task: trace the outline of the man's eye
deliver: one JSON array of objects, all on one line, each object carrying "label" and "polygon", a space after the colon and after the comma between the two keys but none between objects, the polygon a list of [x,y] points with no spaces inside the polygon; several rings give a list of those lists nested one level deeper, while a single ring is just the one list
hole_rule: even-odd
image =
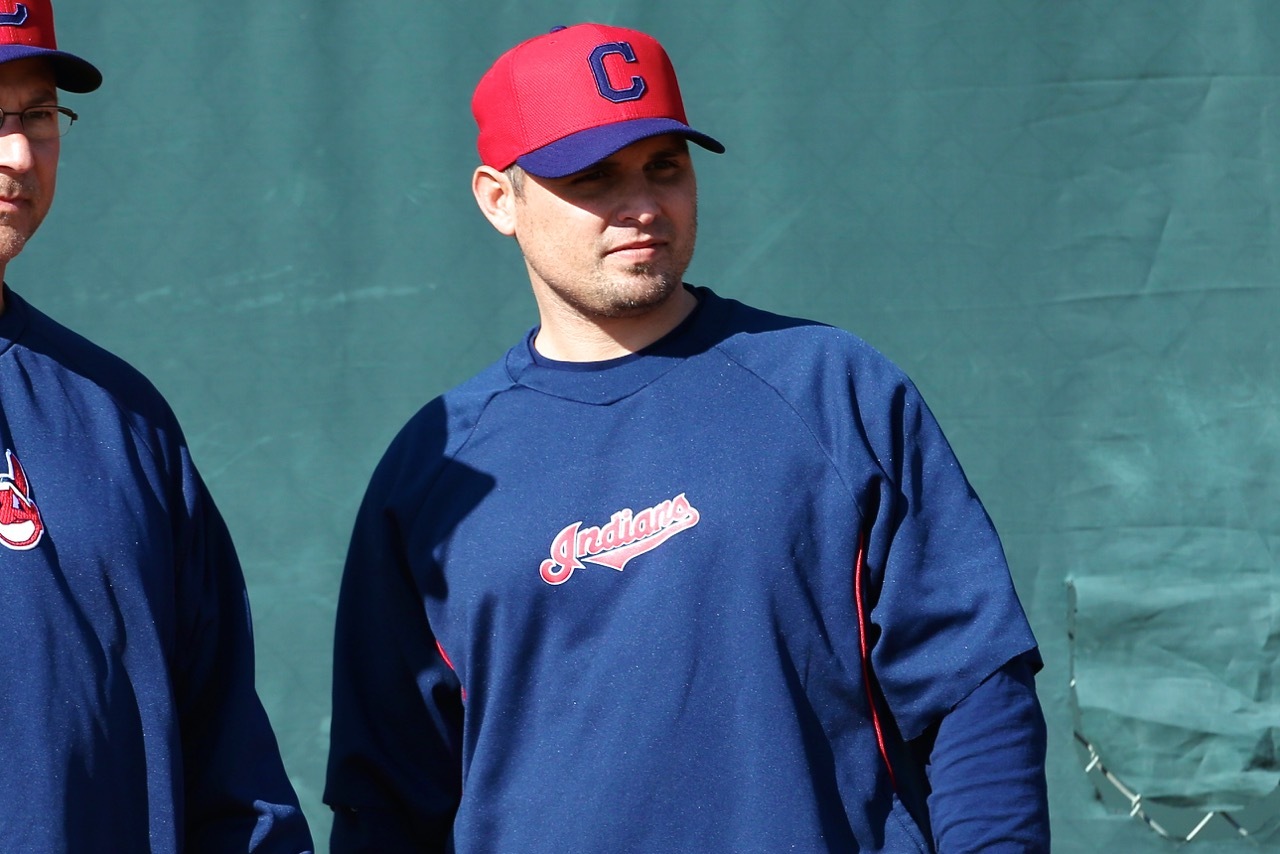
[{"label": "man's eye", "polygon": [[31,123],[46,123],[56,121],[58,113],[54,108],[29,108],[23,112],[23,121]]}]

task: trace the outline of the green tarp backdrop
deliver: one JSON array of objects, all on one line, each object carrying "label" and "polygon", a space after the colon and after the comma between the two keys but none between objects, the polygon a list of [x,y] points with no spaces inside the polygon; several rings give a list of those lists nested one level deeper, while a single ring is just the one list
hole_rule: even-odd
[{"label": "green tarp backdrop", "polygon": [[138,365],[172,401],[242,554],[254,609],[261,690],[307,813],[322,840],[330,820],[320,800],[327,743],[331,625],[347,537],[367,477],[395,430],[424,402],[493,360],[533,322],[533,304],[516,248],[489,229],[469,196],[476,156],[468,99],[479,75],[502,49],[560,23],[595,20],[646,29],[665,43],[676,62],[693,122],[727,143],[725,157],[695,153],[702,199],[699,251],[687,279],[770,309],[826,321],[856,331],[904,367],[921,386],[997,524],[1047,662],[1039,683],[1051,730],[1049,771],[1056,852],[1158,852],[1193,833],[1192,851],[1254,851],[1280,847],[1278,780],[1280,535],[1280,5],[1266,2],[1062,0],[652,0],[646,3],[299,0],[196,2],[57,0],[60,45],[97,61],[107,80],[98,93],[65,99],[83,117],[64,141],[58,198],[41,234],[9,269],[8,282],[46,311]]}]

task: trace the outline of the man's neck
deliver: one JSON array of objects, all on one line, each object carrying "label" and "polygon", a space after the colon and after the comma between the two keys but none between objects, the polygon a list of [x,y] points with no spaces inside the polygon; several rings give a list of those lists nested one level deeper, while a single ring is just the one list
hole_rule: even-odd
[{"label": "man's neck", "polygon": [[687,317],[697,305],[697,298],[682,286],[663,303],[642,315],[616,318],[587,317],[570,309],[559,303],[544,305],[539,301],[541,325],[533,344],[539,354],[552,360],[572,362],[593,362],[622,357],[642,350],[669,333]]}]

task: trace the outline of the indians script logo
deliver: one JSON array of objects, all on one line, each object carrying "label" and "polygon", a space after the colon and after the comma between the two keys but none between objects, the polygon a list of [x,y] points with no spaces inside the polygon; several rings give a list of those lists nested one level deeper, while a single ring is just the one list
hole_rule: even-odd
[{"label": "indians script logo", "polygon": [[44,531],[44,526],[38,509],[30,497],[30,488],[22,466],[12,451],[6,450],[7,473],[0,470],[0,544],[15,550],[29,550],[37,545]]},{"label": "indians script logo", "polygon": [[580,521],[567,526],[556,536],[551,546],[549,559],[542,562],[539,573],[547,584],[558,585],[566,582],[575,570],[585,568],[584,561],[621,571],[630,560],[660,546],[673,536],[698,524],[700,515],[682,493],[672,499],[636,513],[627,508],[613,514],[609,523],[601,527],[583,528]]},{"label": "indians script logo", "polygon": [[0,26],[21,26],[27,21],[28,15],[28,10],[25,4],[19,2],[15,7],[15,11],[11,13],[0,13]]}]

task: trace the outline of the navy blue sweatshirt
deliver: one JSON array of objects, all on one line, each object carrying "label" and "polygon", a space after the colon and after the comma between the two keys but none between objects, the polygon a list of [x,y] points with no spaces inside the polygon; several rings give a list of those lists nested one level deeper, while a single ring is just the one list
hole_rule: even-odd
[{"label": "navy blue sweatshirt", "polygon": [[[930,813],[942,818],[944,851],[1006,838],[986,850],[1043,851],[1043,727],[1028,671],[1040,662],[995,531],[918,391],[900,371],[855,336],[829,327],[770,315],[699,289],[699,307],[683,325],[640,354],[594,364],[555,363],[537,356],[531,335],[477,377],[425,406],[396,438],[371,480],[353,535],[338,608],[328,802],[335,810],[333,852],[455,851],[459,852],[928,851],[936,842]],[[965,800],[984,809],[992,791],[960,784],[947,744],[977,728],[990,727],[1019,746],[999,785],[1019,815],[968,822]],[[1014,714],[976,723],[955,710],[989,711],[988,690],[1013,695]]]},{"label": "navy blue sweatshirt", "polygon": [[250,620],[242,573],[226,528],[195,468],[174,416],[153,386],[128,365],[46,317],[10,290],[0,320],[0,852],[290,852],[310,851],[312,843],[255,688]]}]

